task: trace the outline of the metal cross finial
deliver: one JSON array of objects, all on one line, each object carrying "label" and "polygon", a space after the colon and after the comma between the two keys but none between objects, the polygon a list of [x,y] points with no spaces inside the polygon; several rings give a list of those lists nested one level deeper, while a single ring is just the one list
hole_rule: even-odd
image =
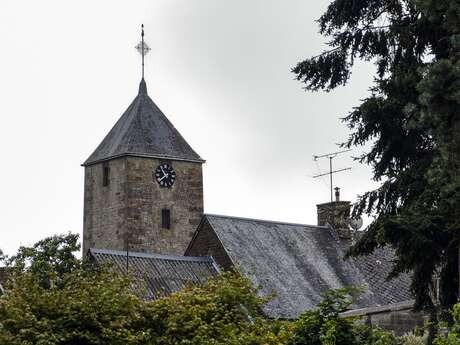
[{"label": "metal cross finial", "polygon": [[136,49],[141,55],[142,57],[142,79],[144,79],[144,58],[148,53],[151,49],[144,41],[144,26],[142,23],[141,28],[141,42],[137,44]]}]

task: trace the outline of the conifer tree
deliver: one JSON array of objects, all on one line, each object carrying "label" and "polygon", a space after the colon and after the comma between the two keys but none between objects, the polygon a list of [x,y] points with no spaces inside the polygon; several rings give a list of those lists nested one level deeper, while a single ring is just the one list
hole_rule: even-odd
[{"label": "conifer tree", "polygon": [[368,145],[369,149],[358,160],[373,167],[373,178],[380,183],[380,187],[361,196],[353,211],[355,216],[365,213],[376,215],[375,219],[364,234],[348,253],[353,256],[367,254],[379,247],[390,245],[395,249],[396,259],[391,276],[410,271],[413,275],[412,289],[416,299],[415,307],[433,312],[435,305],[433,277],[439,277],[440,306],[445,310],[457,302],[459,286],[460,185],[460,2],[456,0],[333,0],[318,22],[321,34],[328,38],[329,50],[300,62],[293,69],[297,79],[305,84],[305,89],[313,91],[322,90],[329,91],[348,83],[355,60],[359,59],[375,63],[376,73],[369,95],[343,119],[352,131],[345,147]]}]

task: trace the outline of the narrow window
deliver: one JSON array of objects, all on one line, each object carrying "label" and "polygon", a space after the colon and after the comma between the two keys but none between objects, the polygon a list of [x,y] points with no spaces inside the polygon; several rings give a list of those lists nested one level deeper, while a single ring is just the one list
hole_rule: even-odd
[{"label": "narrow window", "polygon": [[162,228],[166,229],[170,229],[170,210],[168,209],[162,209]]},{"label": "narrow window", "polygon": [[103,163],[103,180],[102,182],[103,186],[108,186],[109,184],[109,176],[110,170],[108,164],[109,163]]}]

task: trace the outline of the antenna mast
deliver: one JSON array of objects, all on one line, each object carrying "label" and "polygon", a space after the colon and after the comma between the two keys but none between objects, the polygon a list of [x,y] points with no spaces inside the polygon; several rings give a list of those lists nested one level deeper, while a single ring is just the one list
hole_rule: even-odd
[{"label": "antenna mast", "polygon": [[336,173],[352,169],[353,168],[349,167],[333,171],[333,167],[332,160],[338,155],[347,152],[351,151],[351,149],[347,150],[339,151],[335,152],[321,155],[314,155],[312,160],[316,161],[321,158],[328,158],[329,160],[329,170],[331,170],[327,173],[316,175],[312,178],[316,178],[324,176],[329,175],[330,179],[330,194],[331,202],[333,202],[333,174]]}]

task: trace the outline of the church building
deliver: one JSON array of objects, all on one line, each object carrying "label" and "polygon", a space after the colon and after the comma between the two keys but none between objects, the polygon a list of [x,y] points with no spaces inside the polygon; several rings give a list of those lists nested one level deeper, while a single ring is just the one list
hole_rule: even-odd
[{"label": "church building", "polygon": [[[146,82],[142,76],[137,95],[127,109],[95,150],[83,164],[85,170],[83,252],[97,263],[112,263],[114,268],[122,272],[134,273],[146,282],[149,300],[180,290],[190,282],[201,283],[225,270],[237,270],[262,287],[260,294],[276,294],[275,298],[266,305],[263,312],[270,318],[295,319],[305,310],[313,308],[320,302],[322,293],[330,289],[351,285],[364,287],[364,292],[354,307],[358,315],[365,316],[368,323],[373,323],[402,332],[422,323],[422,319],[411,313],[410,277],[406,274],[387,282],[394,255],[390,248],[381,248],[371,255],[357,259],[343,260],[344,254],[355,236],[349,226],[350,202],[341,201],[337,192],[335,201],[318,205],[318,225],[308,225],[207,214],[203,210],[203,185],[202,166],[205,161],[196,153],[148,95]],[[142,40],[142,57],[146,51]]]}]

